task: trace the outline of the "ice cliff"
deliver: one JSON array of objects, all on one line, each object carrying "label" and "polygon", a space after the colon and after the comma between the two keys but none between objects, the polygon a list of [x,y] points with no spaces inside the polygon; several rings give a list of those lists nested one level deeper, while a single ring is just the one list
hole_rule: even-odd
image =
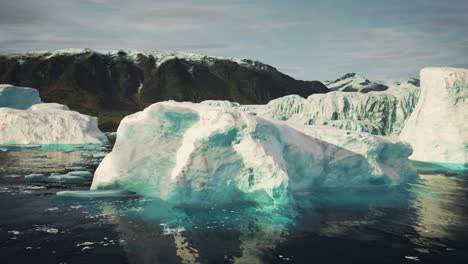
[{"label": "ice cliff", "polygon": [[415,109],[406,124],[399,139],[409,142],[414,148],[414,153],[410,158],[421,161],[430,162],[457,163],[467,163],[468,149],[468,70],[456,68],[423,68],[420,73],[421,79],[421,97]]},{"label": "ice cliff", "polygon": [[87,144],[100,144],[107,141],[106,136],[97,128],[97,118],[78,113],[74,111],[70,111],[67,106],[54,103],[45,103],[31,106],[28,110],[23,110],[8,108],[0,108],[0,144]]},{"label": "ice cliff", "polygon": [[38,91],[34,89],[30,88],[13,86],[8,84],[0,84],[0,108],[5,107],[24,110],[27,109],[33,105],[42,103]]},{"label": "ice cliff", "polygon": [[119,127],[117,140],[112,152],[106,156],[95,172],[91,189],[119,188],[159,198],[172,203],[225,203],[241,201],[251,201],[267,204],[281,204],[291,202],[291,194],[295,191],[317,187],[353,187],[397,185],[417,176],[407,157],[411,154],[411,147],[395,139],[382,137],[364,133],[336,129],[328,127],[305,126],[257,116],[228,107],[220,107],[201,104],[170,102],[162,102],[151,105],[143,111],[124,118]]},{"label": "ice cliff", "polygon": [[291,95],[283,97],[270,101],[263,109],[258,112],[259,115],[289,121],[295,123],[309,125],[324,125],[344,129],[368,132],[373,134],[398,136],[402,129],[407,119],[412,112],[418,100],[420,90],[413,81],[397,82],[386,91],[364,93],[356,92],[339,92],[337,91],[324,94],[315,94],[310,96],[306,99],[296,95]]}]

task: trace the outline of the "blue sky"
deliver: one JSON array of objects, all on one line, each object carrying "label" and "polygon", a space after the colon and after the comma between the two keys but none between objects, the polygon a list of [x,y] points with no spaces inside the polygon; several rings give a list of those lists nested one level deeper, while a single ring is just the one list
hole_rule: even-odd
[{"label": "blue sky", "polygon": [[468,68],[468,1],[464,0],[316,0],[282,0],[238,0],[232,1],[214,0],[198,1],[176,0],[168,1],[134,0],[130,1],[116,0],[0,0],[0,54],[36,50],[53,50],[65,48],[118,49],[149,49],[178,50],[220,56],[253,58],[269,64],[298,79],[315,80],[335,79],[347,72],[356,72],[371,79],[417,76],[420,68],[427,66],[451,66]]}]

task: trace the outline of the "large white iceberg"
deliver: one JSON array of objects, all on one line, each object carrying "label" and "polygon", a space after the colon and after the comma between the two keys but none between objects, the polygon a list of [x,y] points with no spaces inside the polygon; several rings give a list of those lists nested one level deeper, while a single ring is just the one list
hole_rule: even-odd
[{"label": "large white iceberg", "polygon": [[411,147],[394,139],[369,134],[326,127],[305,126],[257,116],[231,108],[189,103],[163,102],[154,104],[142,111],[124,118],[119,126],[117,140],[112,152],[106,156],[95,172],[91,189],[119,188],[159,198],[174,203],[220,203],[242,201],[252,201],[271,204],[280,204],[289,202],[294,191],[319,187],[352,187],[393,185],[402,183],[417,176],[407,157],[411,154]]},{"label": "large white iceberg", "polygon": [[416,160],[428,162],[457,163],[467,163],[468,147],[468,70],[455,68],[434,68],[423,68],[420,73],[421,77],[421,86],[422,92],[420,100],[411,116],[408,120],[400,136],[400,139],[408,142],[414,147],[414,153],[410,158]]},{"label": "large white iceberg", "polygon": [[324,125],[339,128],[367,132],[379,135],[387,135],[398,136],[403,128],[404,124],[412,112],[418,101],[420,90],[414,83],[408,81],[396,84],[385,91],[364,93],[356,92],[331,92],[324,94],[313,94],[306,99],[296,95],[291,95],[283,97],[270,101],[258,114],[263,116],[270,117],[295,123],[309,125]]},{"label": "large white iceberg", "polygon": [[74,111],[70,111],[67,106],[54,103],[46,104],[37,104],[32,106],[26,110],[21,110],[9,108],[0,108],[0,145],[13,144],[100,144],[107,141],[105,135],[98,129],[97,122],[97,118],[82,114]]},{"label": "large white iceberg", "polygon": [[27,109],[33,105],[42,103],[40,98],[39,93],[36,89],[23,87],[19,87],[7,84],[0,84],[0,108],[5,107],[24,110]]}]

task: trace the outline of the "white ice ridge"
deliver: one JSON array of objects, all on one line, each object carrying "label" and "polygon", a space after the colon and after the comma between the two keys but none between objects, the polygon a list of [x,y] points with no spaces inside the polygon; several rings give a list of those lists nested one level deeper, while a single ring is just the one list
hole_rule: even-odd
[{"label": "white ice ridge", "polygon": [[105,158],[96,170],[91,189],[119,188],[141,194],[160,198],[171,203],[219,203],[243,201],[251,201],[269,204],[283,204],[291,201],[291,192],[317,187],[360,187],[396,185],[417,177],[414,169],[407,158],[411,153],[411,147],[394,139],[363,133],[324,127],[296,125],[282,121],[260,117],[228,107],[211,106],[204,104],[182,103],[169,101],[154,104],[142,111],[126,117],[120,123],[117,140],[112,152]]},{"label": "white ice ridge", "polygon": [[0,145],[5,144],[100,144],[107,141],[106,136],[97,128],[97,118],[82,114],[74,111],[70,111],[67,106],[54,103],[45,103],[31,106],[28,110],[21,110],[9,108],[0,108]]},{"label": "white ice ridge", "polygon": [[414,153],[410,158],[416,160],[428,162],[459,163],[467,163],[468,153],[468,69],[452,68],[435,68],[423,68],[420,73],[421,79],[421,97],[415,109],[406,124],[399,139],[409,142],[414,148]]},{"label": "white ice ridge", "polygon": [[33,105],[42,103],[39,93],[36,89],[23,87],[19,87],[7,84],[0,84],[0,108],[5,107],[24,110],[27,109]]},{"label": "white ice ridge", "polygon": [[398,136],[403,128],[405,122],[412,112],[419,98],[420,88],[409,82],[402,82],[384,91],[364,93],[356,92],[331,92],[324,94],[313,94],[306,99],[296,95],[291,95],[279,98],[271,101],[262,109],[257,114],[263,116],[284,120],[294,123],[308,125],[324,125],[344,129],[367,132],[379,135],[387,135]]},{"label": "white ice ridge", "polygon": [[91,53],[105,55],[124,57],[134,62],[138,62],[140,54],[146,57],[152,56],[155,60],[156,65],[158,66],[169,60],[176,58],[183,59],[188,61],[210,65],[219,60],[228,60],[236,63],[242,66],[266,71],[278,71],[273,67],[261,62],[245,58],[238,58],[214,56],[210,56],[192,53],[177,51],[147,50],[143,50],[139,51],[135,50],[93,50],[86,48],[69,48],[55,51],[36,51],[21,53],[6,55],[6,56],[18,59],[21,64],[28,57],[39,57],[50,58],[62,55],[73,55],[87,53]]}]

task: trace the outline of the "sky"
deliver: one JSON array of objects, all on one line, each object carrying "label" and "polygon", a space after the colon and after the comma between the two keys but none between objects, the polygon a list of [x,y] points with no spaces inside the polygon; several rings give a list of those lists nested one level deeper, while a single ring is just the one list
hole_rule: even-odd
[{"label": "sky", "polygon": [[276,0],[168,0],[164,1],[154,0],[0,0],[0,54],[6,54],[19,52],[71,48],[142,50],[175,50],[219,56],[249,58],[264,62],[297,79],[310,80],[333,80],[348,72],[355,72],[374,80],[402,77],[417,77],[421,68],[427,66],[447,66],[468,68],[468,0]]}]

